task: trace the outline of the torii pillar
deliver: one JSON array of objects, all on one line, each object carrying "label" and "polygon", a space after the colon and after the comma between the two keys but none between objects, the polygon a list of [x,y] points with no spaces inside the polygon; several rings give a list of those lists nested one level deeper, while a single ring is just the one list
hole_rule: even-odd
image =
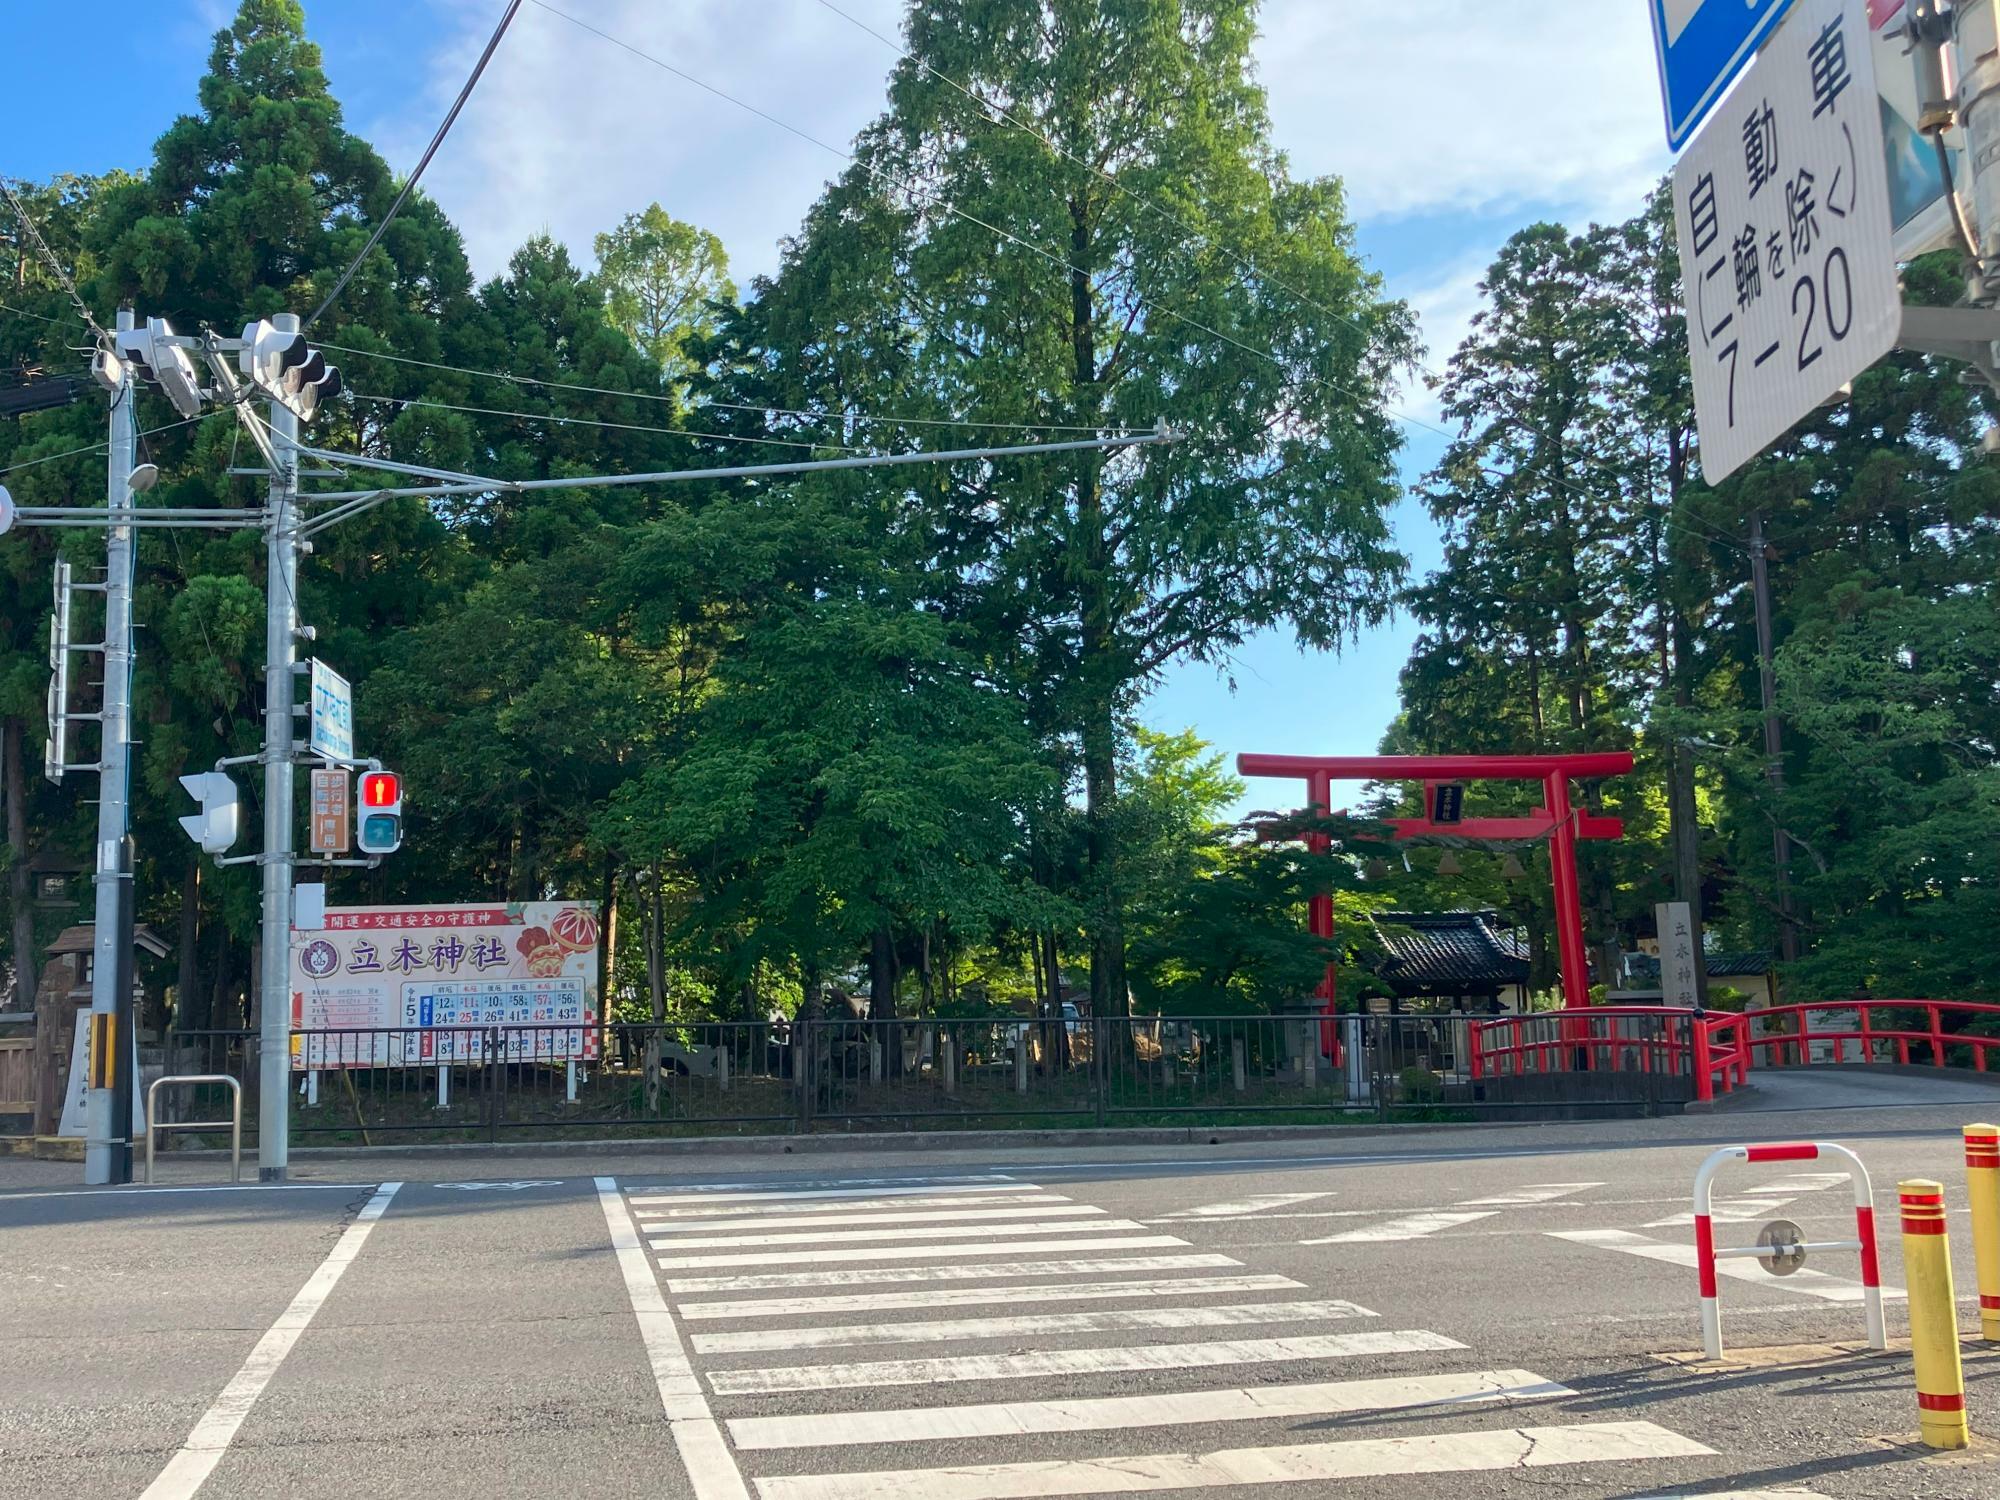
[{"label": "torii pillar", "polygon": [[[1428,797],[1423,817],[1387,820],[1398,839],[1438,835],[1512,842],[1548,838],[1550,845],[1560,970],[1566,1008],[1580,1008],[1589,1005],[1589,976],[1576,857],[1578,839],[1619,839],[1623,833],[1622,821],[1572,807],[1569,780],[1629,774],[1635,762],[1631,751],[1544,755],[1451,755],[1322,757],[1240,754],[1236,766],[1245,777],[1294,777],[1306,780],[1308,805],[1324,816],[1332,811],[1331,785],[1335,781],[1450,781],[1495,780],[1540,781],[1545,804],[1526,817],[1468,818],[1453,824],[1434,824]],[[1314,936],[1330,939],[1334,933],[1332,897],[1314,896],[1309,904],[1309,929]],[[1328,1016],[1334,1013],[1337,967],[1330,962],[1317,993]],[[1324,853],[1332,844],[1327,834],[1307,833],[1307,848]]]}]

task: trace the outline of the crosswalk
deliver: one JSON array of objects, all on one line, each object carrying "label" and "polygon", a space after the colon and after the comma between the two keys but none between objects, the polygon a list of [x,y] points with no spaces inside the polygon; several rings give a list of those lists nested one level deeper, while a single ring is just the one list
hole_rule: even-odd
[{"label": "crosswalk", "polygon": [[[598,1181],[668,1414],[700,1500],[1040,1500],[1057,1497],[1329,1484],[1372,1477],[1614,1465],[1668,1489],[1712,1449],[1648,1420],[1566,1420],[1550,1406],[1578,1393],[1525,1368],[1486,1368],[1460,1340],[1216,1252],[1030,1181],[989,1175],[979,1177],[639,1188]],[[1246,1198],[1196,1219],[1227,1219],[1280,1205]],[[654,1285],[632,1285],[641,1265]]]}]

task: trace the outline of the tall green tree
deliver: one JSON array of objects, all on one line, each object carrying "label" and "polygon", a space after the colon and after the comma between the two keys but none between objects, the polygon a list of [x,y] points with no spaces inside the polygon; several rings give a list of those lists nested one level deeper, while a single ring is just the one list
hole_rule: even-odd
[{"label": "tall green tree", "polygon": [[[963,583],[951,604],[977,620],[996,661],[1040,699],[1042,733],[1076,747],[1085,807],[1092,1000],[1101,1015],[1125,1008],[1124,907],[1116,819],[1120,738],[1138,696],[1171,663],[1219,659],[1254,630],[1282,623],[1321,647],[1385,612],[1400,564],[1385,523],[1399,438],[1382,401],[1411,348],[1410,320],[1359,260],[1338,182],[1292,179],[1276,149],[1249,57],[1257,10],[1252,0],[985,0],[910,8],[888,112],[860,134],[855,163],[812,210],[741,333],[757,399],[790,408],[846,410],[839,440],[915,441],[894,418],[1027,424],[1050,436],[1177,424],[1188,436],[1171,447],[963,464],[907,481],[904,503]],[[993,429],[944,427],[927,436],[960,442]]]},{"label": "tall green tree", "polygon": [[728,273],[728,255],[717,235],[672,217],[656,202],[643,211],[627,216],[615,229],[595,236],[595,250],[613,324],[650,355],[669,380],[683,378],[691,368],[690,346],[720,329],[720,309],[734,302],[737,293]]}]

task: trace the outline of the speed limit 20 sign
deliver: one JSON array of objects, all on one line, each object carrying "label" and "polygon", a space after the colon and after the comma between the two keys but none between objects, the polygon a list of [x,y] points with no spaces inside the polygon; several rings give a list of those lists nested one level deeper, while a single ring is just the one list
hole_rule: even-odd
[{"label": "speed limit 20 sign", "polygon": [[1864,0],[1795,0],[1788,16],[1674,168],[1674,191],[1703,476],[1714,484],[1752,458],[1891,349],[1900,335],[1901,313],[1882,125]]}]

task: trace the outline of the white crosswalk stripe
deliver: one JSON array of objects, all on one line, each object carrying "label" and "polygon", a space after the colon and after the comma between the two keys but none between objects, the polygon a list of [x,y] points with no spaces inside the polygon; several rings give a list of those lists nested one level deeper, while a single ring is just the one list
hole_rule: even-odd
[{"label": "white crosswalk stripe", "polygon": [[1270,1339],[1040,1351],[1022,1354],[961,1356],[711,1372],[710,1386],[721,1395],[1033,1378],[1070,1374],[1171,1370],[1459,1349],[1466,1346],[1440,1335],[1418,1329]]},{"label": "white crosswalk stripe", "polygon": [[1195,1307],[1174,1307],[795,1328],[694,1335],[693,1342],[698,1352],[731,1353],[880,1344],[939,1342],[1114,1331],[1230,1327],[1282,1322],[1311,1322],[1376,1316],[1358,1305],[1341,1299]]},{"label": "white crosswalk stripe", "polygon": [[1040,1192],[976,1193],[957,1197],[939,1196],[852,1199],[817,1202],[790,1201],[774,1204],[712,1201],[635,1210],[635,1217],[644,1225],[692,1219],[758,1218],[781,1223],[797,1217],[801,1222],[821,1222],[813,1215],[845,1215],[859,1211],[989,1207],[1067,1203],[1068,1198]]},{"label": "white crosswalk stripe", "polygon": [[[1327,1327],[1381,1316],[1368,1308],[1017,1178],[660,1185],[627,1195],[738,1475],[757,1500],[1007,1500],[1291,1484],[1299,1494],[1368,1478],[1610,1464],[1641,1467],[1629,1484],[1669,1489],[1689,1474],[1662,1464],[1711,1454],[1700,1442],[1646,1421],[1550,1420],[1539,1427],[1472,1423],[1473,1413],[1573,1399],[1578,1392],[1527,1369],[1479,1368],[1456,1338],[1422,1327]],[[1533,1183],[1441,1209],[1401,1210],[1313,1244],[1419,1239],[1511,1209],[1555,1204],[1601,1183]],[[1245,1194],[1179,1211],[1170,1226],[1182,1232],[1274,1215],[1329,1193]],[[1394,1422],[1384,1434],[1314,1432],[1375,1420]],[[1365,1361],[1350,1380],[1327,1380],[1328,1361]],[[853,1359],[841,1350],[879,1350],[893,1357]],[[912,1391],[900,1407],[877,1392]],[[1040,1444],[1067,1434],[1060,1451]]]},{"label": "white crosswalk stripe", "polygon": [[992,1304],[1017,1306],[1026,1299],[1039,1303],[1303,1290],[1303,1283],[1276,1274],[1227,1277],[1136,1278],[1092,1283],[1028,1286],[927,1287],[914,1291],[780,1299],[768,1298],[684,1304],[679,1313],[687,1321],[751,1319],[779,1316],[813,1317],[872,1311],[912,1310]]},{"label": "white crosswalk stripe", "polygon": [[[978,1240],[963,1243],[802,1249],[796,1248],[716,1255],[661,1256],[662,1269],[681,1270],[797,1264],[807,1254],[815,1263],[879,1261],[965,1255],[985,1255],[1109,1249],[1184,1248],[1188,1242],[1172,1235],[1136,1235],[1076,1239]],[[1087,1224],[1040,1227],[1042,1231],[1094,1231],[1100,1228],[1140,1228],[1128,1220],[1109,1225]]]},{"label": "white crosswalk stripe", "polygon": [[761,1449],[902,1443],[1001,1436],[1128,1429],[1341,1414],[1422,1407],[1527,1402],[1574,1395],[1574,1391],[1519,1369],[1077,1400],[1053,1400],[746,1418],[728,1423],[730,1438],[741,1449]]},{"label": "white crosswalk stripe", "polygon": [[[669,1279],[668,1290],[677,1295],[692,1295],[918,1282],[943,1282],[1049,1276],[1239,1267],[1243,1263],[1230,1256],[1213,1252],[1191,1252],[1186,1254],[1062,1260],[830,1270]],[[1079,1248],[1073,1241],[1060,1247],[1068,1251]],[[985,1248],[996,1252],[1009,1247],[994,1244]]]},{"label": "white crosswalk stripe", "polygon": [[1220,1488],[1231,1486],[1501,1470],[1708,1455],[1712,1450],[1649,1422],[1610,1423],[1438,1434],[1187,1453],[1144,1454],[1078,1461],[1040,1461],[850,1474],[788,1476],[754,1481],[761,1500],[1041,1500],[1046,1497]]},{"label": "white crosswalk stripe", "polygon": [[[867,1229],[817,1229],[771,1233],[733,1232],[682,1233],[678,1238],[652,1238],[654,1248],[705,1248],[843,1244],[886,1238],[902,1240],[961,1240],[980,1233],[987,1225],[982,1221],[912,1226],[890,1223]],[[1143,1229],[1136,1221],[1100,1218],[1073,1221],[1041,1220],[992,1224],[994,1233],[1033,1235],[1085,1233]],[[681,1226],[682,1230],[713,1230],[720,1226]]]}]

